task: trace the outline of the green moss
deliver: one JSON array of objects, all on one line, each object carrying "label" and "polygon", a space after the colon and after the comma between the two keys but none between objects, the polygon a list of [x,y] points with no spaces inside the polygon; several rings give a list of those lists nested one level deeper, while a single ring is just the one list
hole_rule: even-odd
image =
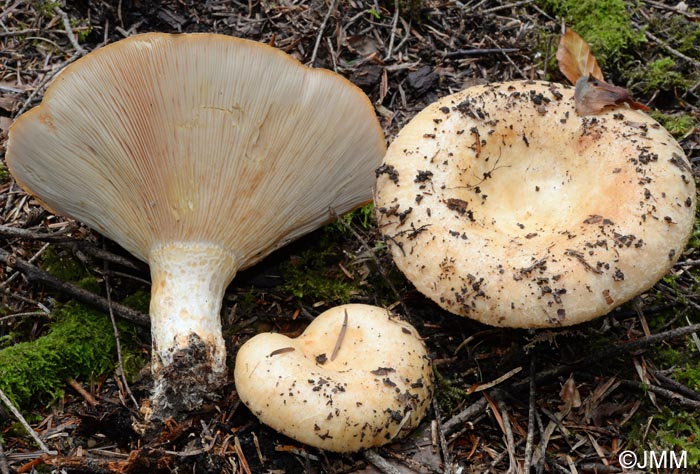
[{"label": "green moss", "polygon": [[647,64],[641,64],[632,69],[626,74],[627,78],[628,87],[634,91],[638,91],[647,94],[660,90],[665,91],[684,91],[693,83],[679,70],[675,61],[669,57],[664,57]]},{"label": "green moss", "polygon": [[443,376],[437,369],[434,370],[435,378],[435,393],[440,405],[447,413],[451,413],[457,406],[467,398],[467,393],[462,389],[463,382]]},{"label": "green moss", "polygon": [[150,299],[151,295],[150,292],[143,290],[137,290],[136,292],[128,296],[123,299],[122,304],[147,314],[149,312],[150,304]]},{"label": "green moss", "polygon": [[688,243],[687,248],[697,249],[700,248],[700,205],[696,209],[696,213],[695,217],[694,226]]},{"label": "green moss", "polygon": [[628,7],[635,7],[634,2],[625,2],[621,0],[537,0],[537,5],[552,14],[565,19],[566,23],[588,42],[598,62],[603,70],[608,69],[619,62],[625,52],[639,46],[645,39],[643,33],[634,30],[632,26],[631,17]]},{"label": "green moss", "polygon": [[[66,304],[53,313],[55,320],[47,334],[33,341],[18,343],[0,351],[0,387],[16,405],[25,406],[31,401],[49,402],[62,395],[66,378],[88,379],[112,370],[115,366],[116,352],[112,326],[107,316],[76,304]],[[128,354],[127,345],[123,340],[123,354]],[[124,334],[130,333],[127,328]]]},{"label": "green moss", "polygon": [[[286,263],[281,266],[281,270],[284,281],[283,290],[294,295],[297,299],[305,299],[313,302],[322,301],[335,304],[342,304],[350,302],[351,298],[360,292],[359,286],[343,272],[338,265],[345,257],[338,244],[351,235],[347,228],[336,222],[325,226],[320,232],[320,238],[316,244],[294,256]],[[349,217],[343,217],[343,219],[351,219],[353,224],[371,215],[371,211],[361,211],[367,207],[359,209]]]},{"label": "green moss", "polygon": [[700,393],[700,366],[696,363],[689,363],[684,366],[674,371],[674,379],[684,384],[695,391]]},{"label": "green moss", "polygon": [[700,42],[700,23],[691,21],[681,15],[655,15],[650,19],[649,28],[651,32],[659,32],[658,36],[660,36],[674,49],[685,55],[696,59],[700,59],[700,49],[697,47]]},{"label": "green moss", "polygon": [[9,173],[4,163],[0,163],[0,181],[4,181],[9,177]]},{"label": "green moss", "polygon": [[284,279],[283,290],[290,293],[299,299],[308,299],[314,302],[319,301],[335,304],[344,304],[350,302],[352,296],[360,292],[355,284],[344,275],[337,265],[329,264],[333,256],[332,248],[306,250],[288,263],[282,266],[282,274]]},{"label": "green moss", "polygon": [[697,119],[688,114],[668,115],[654,110],[650,115],[657,121],[677,139],[683,137],[691,132],[696,128],[700,126],[700,124]]},{"label": "green moss", "polygon": [[55,10],[57,7],[61,7],[61,3],[59,1],[49,0],[39,0],[34,3],[37,10],[43,17],[47,19],[51,19],[55,14]]},{"label": "green moss", "polygon": [[62,250],[57,250],[53,247],[49,247],[41,256],[42,268],[48,273],[55,277],[65,281],[78,282],[91,275],[85,265],[67,252]]},{"label": "green moss", "polygon": [[352,233],[348,230],[348,226],[355,226],[361,229],[366,230],[370,229],[374,224],[374,205],[371,203],[345,214],[339,218],[342,222],[335,221],[328,226],[330,231],[336,231],[343,235],[347,235]]},{"label": "green moss", "polygon": [[626,449],[639,452],[648,451],[654,451],[658,452],[671,450],[679,454],[682,450],[686,452],[687,467],[698,466],[700,462],[700,445],[698,441],[700,437],[700,412],[687,412],[683,410],[674,409],[664,406],[659,413],[654,415],[650,425],[647,418],[636,418],[632,423],[634,427],[631,431]]},{"label": "green moss", "polygon": [[89,19],[70,19],[71,26],[77,31],[77,38],[79,43],[85,43],[93,30],[91,25]]}]

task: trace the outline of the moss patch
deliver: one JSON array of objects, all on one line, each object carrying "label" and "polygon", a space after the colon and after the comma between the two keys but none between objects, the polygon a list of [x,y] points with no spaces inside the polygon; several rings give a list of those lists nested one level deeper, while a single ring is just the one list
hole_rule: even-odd
[{"label": "moss patch", "polygon": [[671,115],[666,114],[656,111],[655,111],[650,114],[657,121],[677,139],[679,139],[690,133],[696,128],[700,126],[700,124],[697,119],[692,116],[687,114]]},{"label": "moss patch", "polygon": [[682,410],[672,409],[666,406],[662,408],[660,412],[654,415],[649,429],[647,419],[636,419],[635,427],[630,434],[629,444],[626,449],[640,452],[647,451],[675,451],[679,457],[682,450],[686,452],[687,467],[698,466],[700,462],[700,445],[698,441],[700,437],[700,412],[689,412]]},{"label": "moss patch", "polygon": [[676,62],[671,57],[663,57],[648,64],[639,65],[628,74],[628,84],[631,89],[645,93],[652,93],[657,90],[670,91],[679,91],[686,90],[692,83],[678,69]]},{"label": "moss patch", "polygon": [[565,19],[567,25],[571,27],[588,42],[601,67],[605,70],[618,63],[624,52],[640,45],[645,39],[643,33],[635,31],[632,27],[630,12],[626,9],[630,6],[634,6],[634,2],[625,2],[621,0],[536,0],[538,5],[550,13]]},{"label": "moss patch", "polygon": [[125,297],[121,303],[124,305],[144,313],[149,313],[151,293],[148,291],[140,289],[134,293]]},{"label": "moss patch", "polygon": [[71,255],[64,251],[55,249],[54,247],[49,247],[41,255],[42,268],[48,273],[55,277],[65,281],[77,282],[91,275],[84,264]]},{"label": "moss patch", "polygon": [[0,351],[0,387],[13,402],[20,406],[26,406],[29,401],[49,402],[62,395],[66,378],[85,379],[111,371],[115,367],[116,355],[116,346],[111,323],[105,315],[76,304],[66,304],[60,309],[54,312],[55,321],[47,334],[33,341],[18,343]]},{"label": "moss patch", "polygon": [[321,301],[334,304],[342,304],[349,303],[353,295],[357,294],[359,290],[356,286],[333,262],[336,258],[330,247],[322,247],[318,249],[313,249],[305,251],[291,260],[282,267],[284,281],[283,290],[294,295],[297,299],[308,299],[314,302]]}]

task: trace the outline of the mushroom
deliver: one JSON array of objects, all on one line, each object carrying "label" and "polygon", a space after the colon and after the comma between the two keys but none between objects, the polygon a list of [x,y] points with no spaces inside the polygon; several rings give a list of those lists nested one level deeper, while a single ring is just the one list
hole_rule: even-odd
[{"label": "mushroom", "polygon": [[318,316],[299,337],[293,339],[278,333],[260,333],[241,346],[237,355],[234,374],[236,389],[241,400],[263,423],[296,440],[315,447],[336,452],[350,452],[385,444],[408,433],[417,426],[429,407],[433,389],[432,369],[424,344],[414,328],[385,309],[364,304],[348,304],[330,309]]},{"label": "mushroom", "polygon": [[376,204],[378,222],[397,265],[416,288],[446,310],[496,326],[521,327],[567,326],[596,318],[651,287],[674,265],[684,248],[693,227],[696,199],[692,170],[680,146],[665,129],[643,112],[622,106],[591,116],[579,116],[574,112],[573,88],[548,82],[518,81],[473,87],[441,99],[416,115],[393,141],[377,173]]},{"label": "mushroom", "polygon": [[20,185],[56,213],[83,221],[151,266],[152,370],[155,382],[152,410],[154,419],[195,409],[226,381],[226,353],[219,314],[224,291],[238,270],[251,266],[276,249],[331,220],[329,210],[342,214],[370,200],[374,169],[385,151],[383,135],[370,102],[361,90],[332,72],[307,68],[287,54],[263,44],[216,34],[174,35],[151,33],[131,37],[97,50],[68,67],[47,90],[42,104],[20,117],[10,130],[6,162]]}]

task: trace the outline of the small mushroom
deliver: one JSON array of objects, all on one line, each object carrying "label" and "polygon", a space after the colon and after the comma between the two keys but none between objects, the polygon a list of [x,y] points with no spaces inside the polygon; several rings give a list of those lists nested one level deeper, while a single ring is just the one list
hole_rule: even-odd
[{"label": "small mushroom", "polygon": [[10,130],[6,163],[19,184],[56,213],[80,220],[113,240],[151,266],[152,369],[155,381],[153,418],[190,411],[215,394],[226,381],[226,355],[219,314],[224,291],[238,270],[251,266],[271,252],[330,220],[329,208],[341,214],[371,199],[372,173],[384,152],[383,134],[369,100],[361,90],[332,72],[307,68],[287,54],[260,43],[214,34],[171,35],[152,33],[130,37],[89,54],[63,71],[46,93],[42,104],[20,117]]},{"label": "small mushroom", "polygon": [[546,82],[522,81],[478,86],[440,99],[413,118],[393,141],[379,170],[375,198],[379,227],[384,235],[397,265],[419,290],[447,310],[494,326],[541,327],[577,324],[601,315],[653,286],[672,266],[682,252],[693,227],[696,202],[695,184],[689,162],[673,137],[648,115],[623,105],[586,118],[575,113],[573,88]]},{"label": "small mushroom", "polygon": [[424,344],[414,328],[382,308],[359,304],[351,304],[333,308],[319,315],[300,336],[294,339],[275,333],[263,333],[252,338],[239,349],[235,367],[235,383],[240,399],[263,423],[296,440],[312,446],[335,452],[350,452],[385,444],[408,433],[417,426],[429,407],[433,388],[432,368]]}]

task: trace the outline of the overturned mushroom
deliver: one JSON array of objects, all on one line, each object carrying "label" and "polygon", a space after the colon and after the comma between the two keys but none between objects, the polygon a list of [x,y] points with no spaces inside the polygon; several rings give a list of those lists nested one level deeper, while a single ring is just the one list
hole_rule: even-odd
[{"label": "overturned mushroom", "polygon": [[474,87],[442,99],[420,112],[400,133],[390,147],[378,174],[375,200],[379,224],[398,266],[419,290],[447,310],[496,326],[539,327],[575,324],[602,315],[650,287],[670,269],[683,250],[693,227],[696,194],[691,168],[679,145],[666,130],[644,113],[624,106],[583,118],[574,112],[573,88],[544,82],[524,81]]},{"label": "overturned mushroom", "polygon": [[193,409],[226,381],[225,349],[219,314],[224,290],[238,270],[252,265],[271,252],[329,220],[329,209],[343,213],[371,199],[372,171],[384,153],[383,135],[368,99],[358,88],[332,72],[309,69],[282,52],[258,43],[215,34],[170,35],[153,33],[135,36],[97,50],[64,70],[46,93],[42,105],[21,116],[10,130],[7,165],[18,182],[55,212],[83,221],[151,265],[152,283],[151,306],[155,418]]},{"label": "overturned mushroom", "polygon": [[424,344],[413,327],[397,318],[384,309],[367,305],[351,304],[333,308],[319,315],[298,338],[292,339],[280,334],[266,333],[255,336],[241,347],[236,358],[235,381],[239,397],[261,421],[288,436],[309,445],[336,452],[350,452],[387,443],[406,434],[416,427],[428,409],[433,387],[432,371]]}]

